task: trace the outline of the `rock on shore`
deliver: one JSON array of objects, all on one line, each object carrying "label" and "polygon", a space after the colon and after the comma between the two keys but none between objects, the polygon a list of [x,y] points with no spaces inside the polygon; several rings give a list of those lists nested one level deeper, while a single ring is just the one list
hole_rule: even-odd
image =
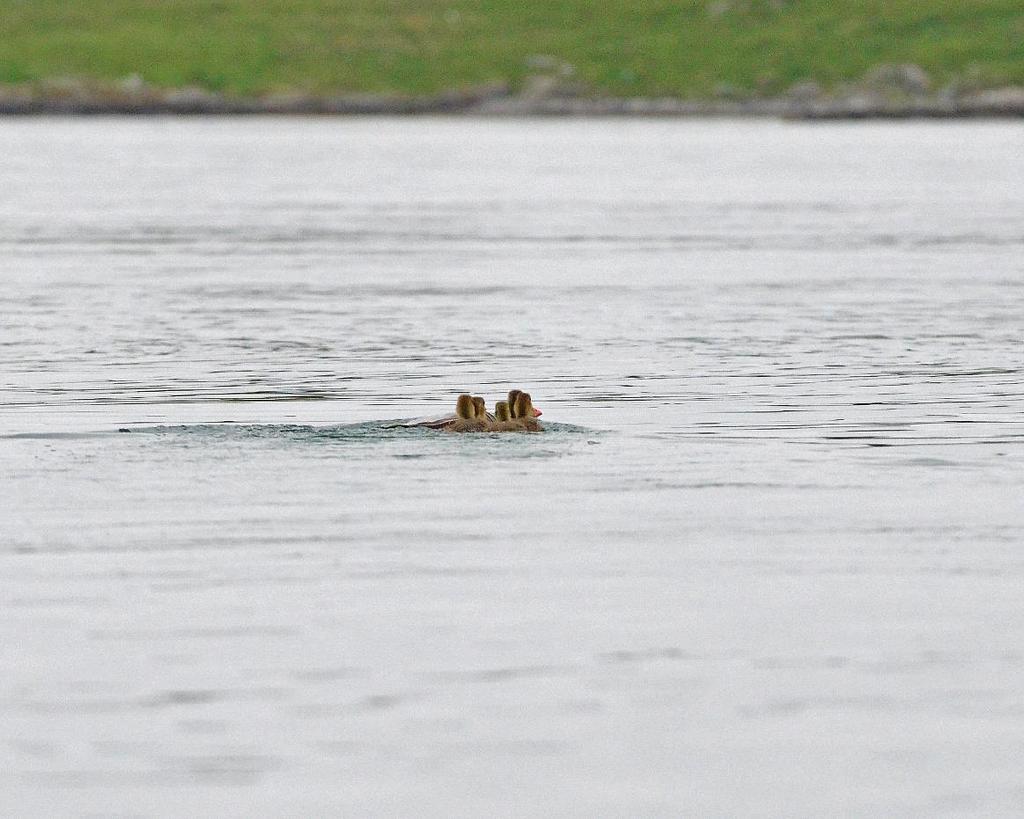
[{"label": "rock on shore", "polygon": [[615,97],[594,95],[573,81],[571,67],[556,64],[556,70],[531,76],[517,94],[504,82],[428,96],[365,94],[318,95],[299,92],[250,97],[231,96],[196,87],[161,89],[149,85],[135,74],[111,86],[74,79],[60,78],[29,86],[0,86],[0,115],[66,114],[71,115],[125,114],[218,115],[400,115],[433,114],[500,116],[628,116],[671,117],[744,116],[801,119],[925,118],[962,117],[1024,117],[1024,87],[966,88],[952,84],[935,91],[930,77],[918,65],[878,65],[856,82],[827,91],[812,79],[796,83],[784,94],[772,97],[757,96],[729,86],[712,99],[684,99],[668,97]]}]

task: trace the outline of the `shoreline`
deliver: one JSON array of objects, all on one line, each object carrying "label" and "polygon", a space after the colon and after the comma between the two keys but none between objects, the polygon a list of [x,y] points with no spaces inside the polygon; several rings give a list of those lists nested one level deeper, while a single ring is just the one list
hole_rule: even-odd
[{"label": "shoreline", "polygon": [[1014,86],[955,95],[894,96],[869,92],[808,96],[793,95],[761,98],[697,100],[643,97],[591,97],[555,94],[513,94],[504,85],[418,97],[402,97],[379,94],[312,95],[291,94],[256,97],[233,97],[193,87],[165,90],[146,89],[139,93],[115,93],[87,88],[69,88],[69,93],[47,94],[0,86],[0,116],[68,115],[75,116],[116,115],[180,115],[184,116],[225,115],[251,116],[278,115],[358,116],[363,115],[439,115],[509,117],[740,117],[803,120],[920,119],[1024,118],[1024,87]]}]

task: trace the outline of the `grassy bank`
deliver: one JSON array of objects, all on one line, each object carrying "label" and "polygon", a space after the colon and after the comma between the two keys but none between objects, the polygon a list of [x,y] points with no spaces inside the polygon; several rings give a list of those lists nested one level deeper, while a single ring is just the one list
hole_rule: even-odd
[{"label": "grassy bank", "polygon": [[1024,9],[1018,0],[719,0],[672,2],[665,0],[444,0],[109,0],[73,3],[62,0],[0,0],[0,84],[36,84],[64,76],[110,84],[134,73],[157,87],[197,86],[229,94],[246,95],[287,91],[425,94],[498,81],[519,89],[531,74],[554,74],[592,94],[708,98],[731,88],[736,93],[778,94],[800,80],[814,79],[827,89],[858,78],[881,63],[915,63],[924,69],[937,87],[953,82],[981,87],[1024,83]]}]

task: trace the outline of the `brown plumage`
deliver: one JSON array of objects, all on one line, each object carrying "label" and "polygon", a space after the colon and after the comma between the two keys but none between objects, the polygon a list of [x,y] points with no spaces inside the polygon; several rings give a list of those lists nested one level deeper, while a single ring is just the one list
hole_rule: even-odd
[{"label": "brown plumage", "polygon": [[543,426],[536,419],[530,394],[523,392],[519,392],[512,407],[512,414],[514,422],[518,424],[525,431],[538,432],[543,430]]},{"label": "brown plumage", "polygon": [[494,432],[507,432],[524,431],[523,427],[516,421],[512,417],[508,402],[501,401],[496,403],[495,408],[495,421],[489,425],[489,431]]},{"label": "brown plumage", "polygon": [[514,401],[510,404],[506,402],[498,402],[495,406],[495,421],[490,424],[488,428],[490,432],[538,432],[543,431],[543,427],[536,419],[530,395],[517,390],[512,390]]},{"label": "brown plumage", "polygon": [[[524,394],[520,389],[512,389],[508,395],[508,402],[513,418],[518,417],[516,413],[516,407],[520,396]],[[539,417],[542,413],[534,408],[532,408],[532,401],[531,404],[531,417]]]},{"label": "brown plumage", "polygon": [[467,394],[460,394],[457,400],[456,409],[456,419],[444,427],[445,432],[479,432],[486,431],[488,425],[486,419],[478,417],[479,405],[473,397]]}]

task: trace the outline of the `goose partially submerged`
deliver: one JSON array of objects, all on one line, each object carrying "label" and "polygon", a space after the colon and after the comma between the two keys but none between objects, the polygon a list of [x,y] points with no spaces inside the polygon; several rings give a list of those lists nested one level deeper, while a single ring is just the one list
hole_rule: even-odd
[{"label": "goose partially submerged", "polygon": [[[517,417],[516,412],[517,401],[519,401],[521,396],[526,395],[529,399],[529,395],[518,389],[509,390],[508,397],[508,404],[513,418]],[[531,401],[529,405],[529,411],[532,417],[540,417],[543,413],[538,409],[534,408]]]},{"label": "goose partially submerged", "polygon": [[489,423],[486,417],[486,411],[485,404],[482,398],[471,396],[467,394],[463,394],[458,397],[456,407],[456,418],[441,429],[448,432],[484,432],[488,430]]},{"label": "goose partially submerged", "polygon": [[543,431],[543,427],[536,418],[542,414],[533,407],[531,395],[521,391],[516,397],[515,401],[511,408],[512,423],[517,425],[521,431],[536,432]]},{"label": "goose partially submerged", "polygon": [[508,402],[504,401],[498,401],[495,406],[495,421],[489,425],[489,432],[505,432],[520,431],[520,427],[512,418],[510,407]]},{"label": "goose partially submerged", "polygon": [[404,427],[421,427],[438,430],[457,432],[476,432],[539,431],[543,429],[536,420],[542,413],[533,406],[529,394],[513,388],[509,393],[507,402],[498,402],[495,408],[497,413],[492,415],[487,410],[484,398],[467,394],[459,394],[456,404],[456,413],[434,418],[421,418],[402,422],[398,425]]},{"label": "goose partially submerged", "polygon": [[495,421],[489,424],[487,431],[500,433],[505,432],[539,432],[544,430],[535,417],[539,412],[534,409],[529,394],[514,390],[514,400],[511,405],[506,401],[498,402],[495,406]]}]

